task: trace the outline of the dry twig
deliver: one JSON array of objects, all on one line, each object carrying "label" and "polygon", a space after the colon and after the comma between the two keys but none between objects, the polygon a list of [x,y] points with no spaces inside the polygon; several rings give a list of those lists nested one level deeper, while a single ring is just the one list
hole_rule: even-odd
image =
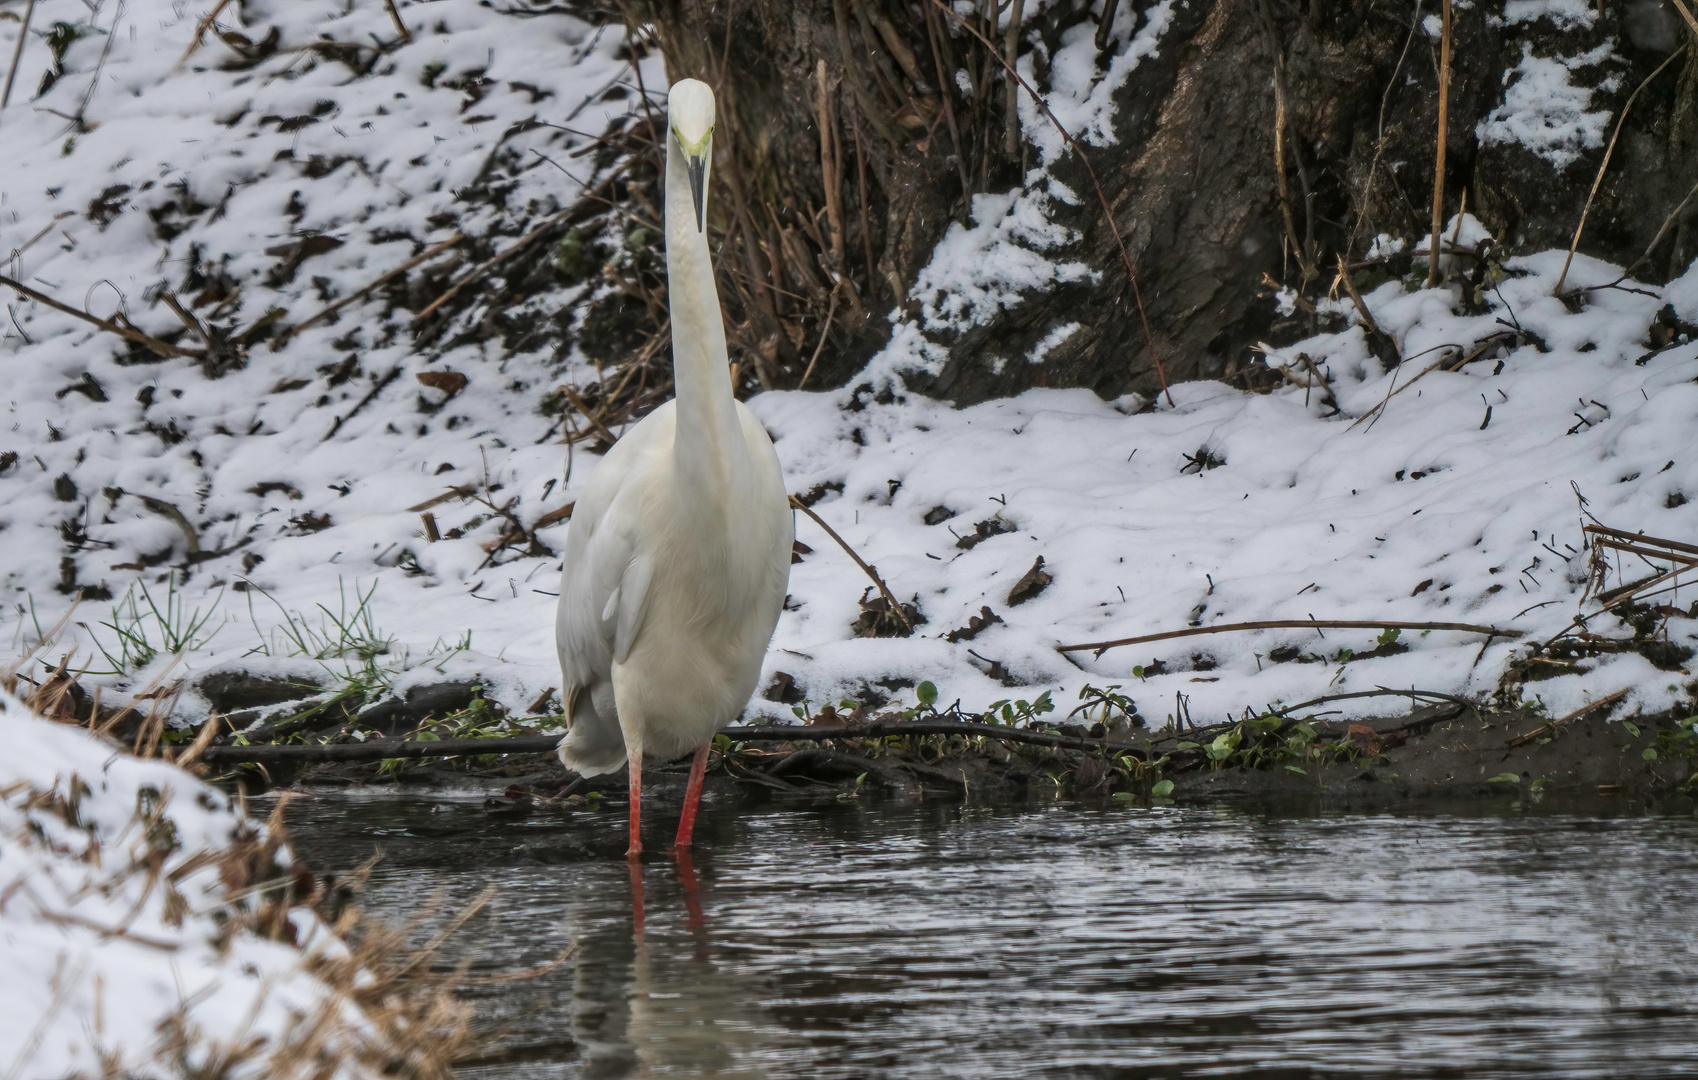
[{"label": "dry twig", "polygon": [[11,288],[20,295],[36,301],[141,345],[157,355],[166,358],[186,357],[200,360],[206,357],[204,350],[183,348],[149,335],[135,327],[121,312],[103,320],[83,310],[73,307],[31,288],[12,278],[0,274],[0,284]]},{"label": "dry twig", "polygon": [[218,0],[215,6],[201,20],[189,45],[178,61],[178,67],[184,63],[201,47],[205,34],[213,25],[217,17],[230,2],[230,0]]},{"label": "dry twig", "polygon": [[386,7],[394,25],[403,42],[411,44],[412,35],[403,23],[398,11],[395,0],[385,0]]},{"label": "dry twig", "polygon": [[1450,630],[1485,634],[1489,636],[1514,639],[1523,636],[1521,631],[1476,624],[1448,622],[1363,621],[1343,620],[1274,620],[1214,625],[1106,641],[1071,645],[1056,646],[1057,652],[1068,652],[1094,650],[1098,655],[1110,648],[1169,639],[1250,630],[1292,628],[1345,629]]},{"label": "dry twig", "polygon": [[4,109],[8,103],[27,36],[37,0],[29,0],[22,18],[18,36],[3,90],[0,90],[0,110]]},{"label": "dry twig", "polygon": [[1586,705],[1512,739],[1505,744],[1507,748],[1520,747],[1551,732],[1556,728],[1598,708],[1612,704],[1627,696],[1633,688],[1629,687]]},{"label": "dry twig", "polygon": [[1656,76],[1686,52],[1688,47],[1684,44],[1672,54],[1637,86],[1624,105],[1619,115],[1610,140],[1606,147],[1581,215],[1571,240],[1559,278],[1552,293],[1560,295],[1571,263],[1576,251],[1592,204],[1601,185],[1623,125],[1637,97]]},{"label": "dry twig", "polygon": [[877,572],[876,567],[867,563],[858,554],[841,536],[814,511],[793,494],[789,500],[791,506],[807,515],[818,525],[842,548],[873,582],[894,614],[911,634],[914,628],[902,606]]}]

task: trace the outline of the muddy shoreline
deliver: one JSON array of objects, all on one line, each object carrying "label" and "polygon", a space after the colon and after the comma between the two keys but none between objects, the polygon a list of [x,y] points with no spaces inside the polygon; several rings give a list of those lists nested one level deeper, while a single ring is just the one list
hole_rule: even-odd
[{"label": "muddy shoreline", "polygon": [[[886,800],[958,799],[981,804],[1061,797],[1113,799],[1135,805],[1212,802],[1297,804],[1317,809],[1385,808],[1426,803],[1477,802],[1641,808],[1654,803],[1690,801],[1697,743],[1683,712],[1612,722],[1605,707],[1548,729],[1543,718],[1520,712],[1491,713],[1448,702],[1392,719],[1317,721],[1249,721],[1180,733],[1114,732],[1103,740],[1115,748],[1093,751],[1028,746],[954,736],[838,738],[820,742],[753,742],[724,745],[714,754],[707,783],[710,798],[801,801],[854,799],[866,795]],[[484,797],[490,813],[516,815],[622,805],[626,787],[623,773],[576,781],[563,799],[560,790],[576,780],[548,753],[399,761],[310,763],[294,768],[216,770],[251,787],[322,791],[351,790]],[[680,795],[688,761],[648,764],[643,783],[664,803]]]}]

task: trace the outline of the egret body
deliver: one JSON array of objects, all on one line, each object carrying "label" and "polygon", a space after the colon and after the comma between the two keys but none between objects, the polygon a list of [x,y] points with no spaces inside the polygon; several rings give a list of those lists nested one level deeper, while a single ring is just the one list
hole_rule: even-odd
[{"label": "egret body", "polygon": [[640,852],[640,772],[645,752],[666,760],[695,751],[676,845],[688,847],[709,746],[716,732],[738,716],[752,694],[785,597],[794,530],[779,462],[770,438],[752,413],[733,397],[724,329],[704,226],[715,112],[713,92],[699,80],[684,80],[670,90],[668,117],[665,227],[676,396],[626,432],[601,461],[578,500],[567,536],[557,630],[569,730],[557,749],[563,763],[584,777],[629,767],[631,857]]}]

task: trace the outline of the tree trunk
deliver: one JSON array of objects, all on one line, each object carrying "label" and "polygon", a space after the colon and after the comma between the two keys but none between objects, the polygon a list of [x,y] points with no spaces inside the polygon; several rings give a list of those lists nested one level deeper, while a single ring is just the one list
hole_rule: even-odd
[{"label": "tree trunk", "polygon": [[[764,386],[795,387],[818,349],[809,385],[843,384],[889,337],[892,315],[920,326],[940,357],[904,375],[909,387],[964,403],[1040,385],[1089,387],[1106,396],[1158,392],[1160,379],[1252,377],[1248,348],[1261,340],[1282,344],[1341,323],[1315,300],[1333,292],[1341,256],[1361,289],[1410,273],[1413,246],[1428,233],[1438,117],[1438,1],[1134,0],[1050,3],[980,0],[964,19],[932,0],[630,0],[628,22],[651,25],[671,78],[700,77],[716,87],[720,112],[714,215],[734,353]],[[1694,204],[1681,205],[1698,178],[1698,64],[1692,34],[1671,8],[1646,2],[1510,22],[1500,0],[1455,7],[1443,196],[1447,221],[1465,203],[1500,243],[1461,260],[1474,289],[1507,256],[1568,245],[1623,103],[1677,48],[1688,47],[1644,87],[1625,121],[1580,247],[1655,281],[1683,271],[1698,249]],[[1112,226],[1078,152],[1069,149],[1047,172],[1078,197],[1047,200],[1049,219],[1073,232],[1047,259],[1083,263],[1094,275],[1019,292],[970,325],[943,326],[913,288],[952,221],[969,224],[973,197],[1031,182],[1044,120],[1028,108],[1014,154],[1008,153],[1009,85],[1001,54],[1014,43],[1038,94],[1077,95],[1076,70],[1051,71],[1052,57],[1085,34],[1095,35],[1099,71],[1165,19],[1156,44],[1115,90],[1108,134],[1078,133],[1112,214]],[[1592,125],[1571,137],[1515,125],[1544,61],[1559,63]],[[1381,233],[1405,242],[1401,255],[1373,242]],[[1273,294],[1292,289],[1283,316]]]}]

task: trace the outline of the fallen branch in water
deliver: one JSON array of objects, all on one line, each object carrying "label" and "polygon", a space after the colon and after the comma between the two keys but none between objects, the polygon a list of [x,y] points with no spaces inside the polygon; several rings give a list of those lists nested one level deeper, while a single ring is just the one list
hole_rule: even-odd
[{"label": "fallen branch in water", "polygon": [[[437,741],[375,740],[359,743],[282,746],[210,746],[199,756],[204,762],[274,764],[340,761],[347,762],[489,754],[552,753],[563,736],[551,735],[446,739]],[[1061,749],[1106,750],[1145,756],[1142,748],[1094,739],[963,721],[874,721],[858,725],[806,726],[773,725],[728,727],[719,732],[735,742],[770,741],[816,742],[837,739],[854,739],[920,735],[959,735]]]},{"label": "fallen branch in water", "polygon": [[1076,651],[1094,650],[1098,655],[1110,648],[1169,639],[1247,630],[1287,628],[1347,629],[1450,630],[1485,634],[1489,636],[1516,639],[1524,635],[1520,631],[1475,624],[1443,622],[1357,621],[1343,620],[1276,620],[1225,624],[1166,632],[1101,642],[1056,646],[1057,651],[1064,653]]}]

